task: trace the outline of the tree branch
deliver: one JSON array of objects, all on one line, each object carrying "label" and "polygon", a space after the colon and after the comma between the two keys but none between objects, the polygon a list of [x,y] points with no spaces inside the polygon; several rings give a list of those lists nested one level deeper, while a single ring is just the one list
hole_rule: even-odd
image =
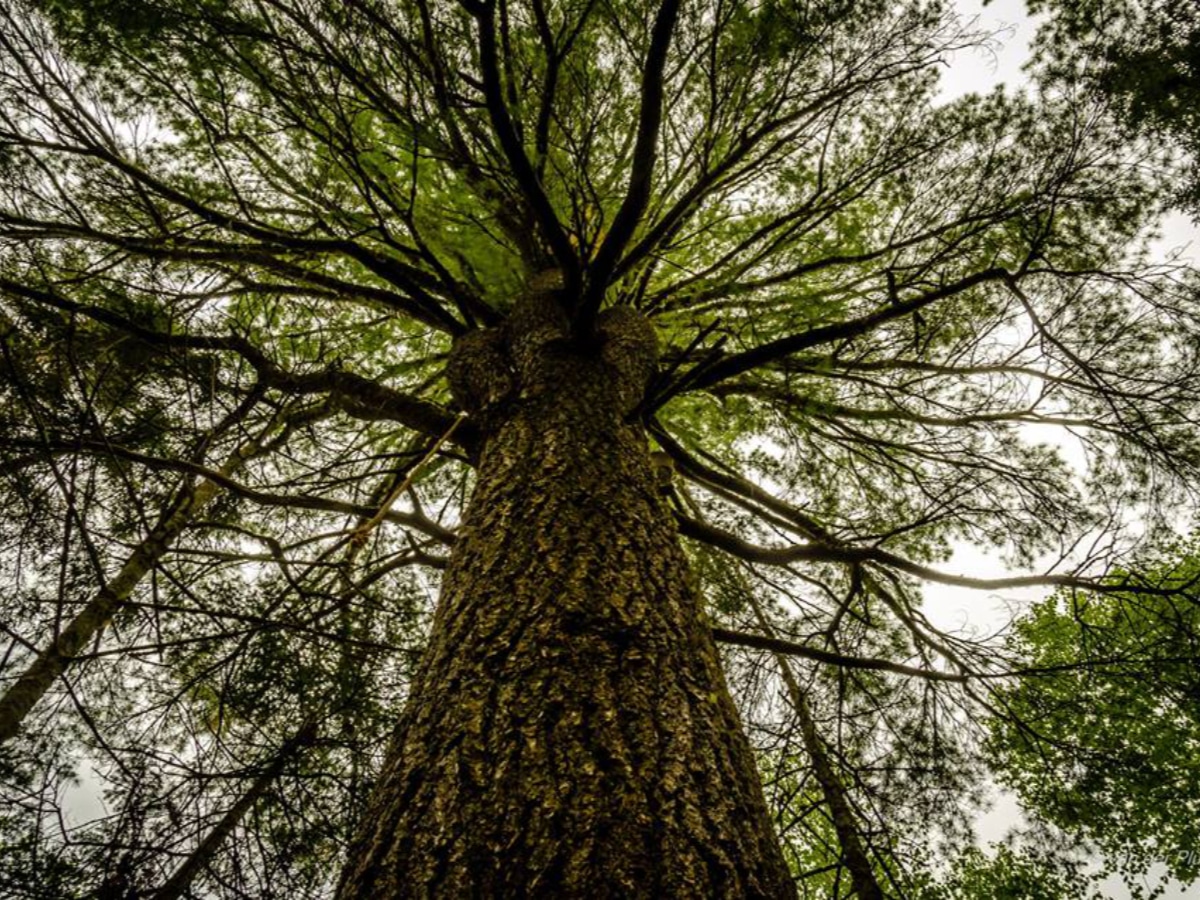
[{"label": "tree branch", "polygon": [[658,132],[661,121],[664,88],[663,75],[667,55],[679,8],[679,0],[664,0],[655,21],[643,70],[638,129],[626,195],[603,242],[586,272],[586,284],[575,314],[575,332],[580,335],[588,335],[618,261],[634,232],[647,206],[657,153]]},{"label": "tree branch", "polygon": [[[1003,267],[993,267],[972,274],[919,296],[891,303],[869,314],[845,321],[815,328],[762,344],[749,350],[729,356],[707,367],[703,374],[688,383],[689,390],[701,389],[798,352],[827,343],[847,340],[867,333],[879,325],[905,316],[936,302],[982,284],[1012,278],[1011,274]],[[656,402],[659,407],[671,397],[669,392],[659,397]]]},{"label": "tree branch", "polygon": [[783,547],[764,547],[750,543],[729,532],[698,521],[676,511],[675,515],[681,535],[707,544],[748,562],[784,566],[797,562],[834,562],[850,565],[868,563],[901,571],[926,581],[979,590],[1001,590],[1031,587],[1065,588],[1100,593],[1132,593],[1156,596],[1178,596],[1200,581],[1200,574],[1187,583],[1170,587],[1161,587],[1129,580],[1115,581],[1100,581],[1072,575],[1049,574],[998,578],[981,578],[950,574],[909,560],[877,547],[836,546],[822,543],[813,543]]},{"label": "tree branch", "polygon": [[[456,419],[452,414],[438,405],[407,395],[365,377],[332,367],[315,373],[297,374],[286,371],[268,358],[264,352],[239,334],[203,335],[173,334],[144,327],[128,318],[96,305],[78,303],[55,291],[35,288],[0,277],[0,293],[43,304],[72,314],[81,315],[125,333],[152,346],[216,352],[231,352],[240,356],[255,369],[260,386],[298,394],[333,393],[340,407],[352,416],[369,420],[388,419],[432,437],[443,435]],[[468,429],[458,429],[456,440],[470,452],[474,447],[474,434]]]},{"label": "tree branch", "polygon": [[968,680],[968,676],[925,669],[873,658],[847,655],[821,649],[800,643],[767,636],[750,634],[713,626],[711,631],[715,640],[723,643],[797,656],[841,667],[891,672],[935,681],[964,682]]},{"label": "tree branch", "polygon": [[579,280],[579,260],[536,173],[520,141],[503,95],[496,43],[494,0],[486,0],[467,7],[478,23],[480,61],[486,105],[494,131],[519,187],[543,232],[552,254],[563,273],[568,290],[574,290]]}]

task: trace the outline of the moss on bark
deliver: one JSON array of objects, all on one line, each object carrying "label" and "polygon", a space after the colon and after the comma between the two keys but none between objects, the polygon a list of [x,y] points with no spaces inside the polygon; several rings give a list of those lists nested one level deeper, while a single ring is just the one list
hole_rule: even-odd
[{"label": "moss on bark", "polygon": [[[621,312],[597,323],[600,345],[581,349],[534,302],[513,315],[521,331],[462,341],[455,355],[483,353],[490,359],[451,359],[455,389],[489,425],[476,487],[446,576],[429,644],[343,879],[340,897],[791,897],[795,894],[766,810],[748,742],[743,734],[670,516],[657,487],[643,430],[626,421],[653,368],[653,332],[641,319]],[[504,378],[496,378],[497,352],[507,353]]]}]

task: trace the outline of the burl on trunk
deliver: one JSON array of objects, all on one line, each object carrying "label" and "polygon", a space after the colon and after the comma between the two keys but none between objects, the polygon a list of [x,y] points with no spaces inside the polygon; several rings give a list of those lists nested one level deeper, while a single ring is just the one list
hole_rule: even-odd
[{"label": "burl on trunk", "polygon": [[339,897],[785,898],[795,893],[765,807],[749,744],[741,729],[670,515],[655,482],[644,431],[627,416],[640,400],[655,363],[654,329],[641,317],[624,307],[602,313],[588,348],[568,339],[567,324],[552,291],[531,291],[502,328],[476,331],[457,342],[446,372],[457,397],[485,434],[477,482],[445,579],[430,641],[342,880]]}]

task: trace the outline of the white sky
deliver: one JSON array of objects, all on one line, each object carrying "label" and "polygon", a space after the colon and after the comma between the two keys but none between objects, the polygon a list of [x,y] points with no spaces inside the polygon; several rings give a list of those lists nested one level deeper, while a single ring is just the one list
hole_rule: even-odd
[{"label": "white sky", "polygon": [[[943,75],[941,95],[946,101],[972,92],[985,93],[1000,83],[1017,90],[1028,80],[1021,69],[1030,56],[1030,44],[1043,17],[1029,17],[1025,11],[1025,0],[997,0],[985,6],[980,0],[957,0],[956,6],[965,21],[975,20],[979,29],[995,33],[996,44],[991,50],[959,51]],[[947,628],[971,627],[982,632],[1002,626],[1023,604],[1044,597],[1045,590],[1014,590],[989,594],[964,588],[936,587],[927,591],[926,613],[936,625]],[[1200,262],[1200,227],[1183,213],[1171,213],[1161,225],[1162,236],[1153,244],[1154,253],[1163,259],[1178,253],[1180,261]],[[946,571],[980,577],[1001,576],[1010,572],[997,557],[964,542],[956,548],[952,560],[943,567]],[[1030,440],[1058,444],[1066,460],[1078,469],[1085,464],[1082,450],[1057,428],[1030,426]]]},{"label": "white sky", "polygon": [[[1001,83],[1018,90],[1027,80],[1021,68],[1029,57],[1029,47],[1042,17],[1029,17],[1025,12],[1025,0],[997,0],[985,6],[980,0],[957,0],[956,5],[965,21],[976,20],[978,29],[996,33],[996,44],[991,50],[961,51],[955,54],[942,77],[941,97],[947,100],[972,92],[984,93]],[[1015,590],[993,593],[944,586],[928,589],[926,611],[934,624],[948,628],[972,627],[981,631],[992,630],[1002,625],[1024,603],[1045,596],[1041,590]],[[1178,254],[1179,260],[1200,263],[1200,227],[1183,213],[1172,213],[1161,225],[1162,236],[1153,244],[1154,252],[1163,259]],[[980,577],[1001,576],[1010,572],[999,559],[970,544],[964,543],[956,547],[952,560],[942,568],[949,572]],[[1078,468],[1084,464],[1082,452],[1054,429],[1039,428],[1030,438],[1041,442],[1058,443],[1067,461]]]}]

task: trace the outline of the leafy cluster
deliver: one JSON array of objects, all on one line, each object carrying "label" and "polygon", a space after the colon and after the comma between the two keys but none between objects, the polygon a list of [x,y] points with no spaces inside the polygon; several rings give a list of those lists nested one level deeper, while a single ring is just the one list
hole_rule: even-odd
[{"label": "leafy cluster", "polygon": [[1109,102],[1132,134],[1142,133],[1165,141],[1184,156],[1189,173],[1179,192],[1178,199],[1194,213],[1200,211],[1200,64],[1200,28],[1193,5],[1187,0],[1122,0],[1116,3],[1093,0],[1039,0],[1028,4],[1032,12],[1050,12],[1051,19],[1039,38],[1042,54],[1057,79],[1080,87]]},{"label": "leafy cluster", "polygon": [[1010,648],[1023,664],[1021,679],[998,695],[1003,713],[993,720],[990,752],[1006,783],[1038,814],[1097,845],[1117,869],[1140,874],[1159,861],[1174,878],[1186,883],[1200,878],[1200,860],[1195,849],[1200,842],[1200,767],[1200,594],[1195,543],[1168,548],[1151,572],[1158,584],[1176,586],[1177,592],[1151,597],[1122,594],[1057,596],[1035,606],[1010,635]]}]

